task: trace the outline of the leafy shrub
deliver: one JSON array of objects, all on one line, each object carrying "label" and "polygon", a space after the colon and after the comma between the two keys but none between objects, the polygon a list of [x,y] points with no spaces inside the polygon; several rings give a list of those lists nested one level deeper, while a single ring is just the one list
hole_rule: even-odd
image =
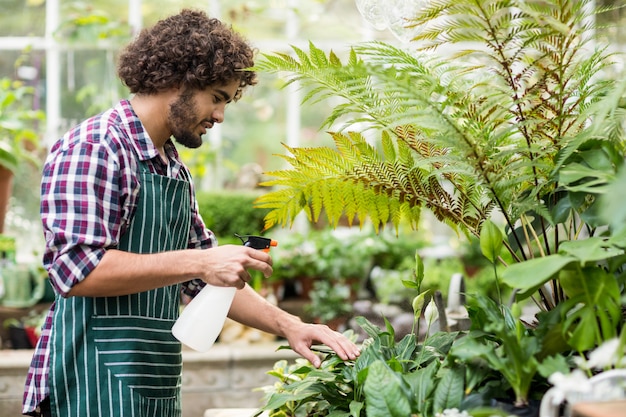
[{"label": "leafy shrub", "polygon": [[198,192],[197,196],[200,214],[208,228],[219,238],[223,238],[223,240],[232,240],[235,233],[242,235],[251,234],[261,234],[264,224],[263,220],[268,211],[265,209],[254,208],[253,202],[259,195],[258,193],[248,192],[221,191],[219,192]]}]

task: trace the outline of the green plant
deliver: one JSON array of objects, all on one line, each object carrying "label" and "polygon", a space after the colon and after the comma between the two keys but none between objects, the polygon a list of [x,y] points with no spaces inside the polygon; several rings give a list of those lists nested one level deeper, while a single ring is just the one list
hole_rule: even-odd
[{"label": "green plant", "polygon": [[312,278],[318,277],[317,248],[315,239],[310,238],[308,233],[288,233],[279,237],[279,247],[272,255],[273,259],[274,273],[270,279],[294,280],[300,278]]},{"label": "green plant", "polygon": [[367,276],[374,261],[375,256],[387,250],[387,243],[382,241],[366,230],[359,231],[342,229],[336,230],[327,228],[319,230],[312,230],[302,233],[292,232],[280,235],[279,249],[273,254],[275,271],[281,278],[287,279],[304,278],[328,280],[332,282],[340,282],[348,280],[364,280]]},{"label": "green plant", "polygon": [[[492,299],[477,295],[470,298],[468,309],[472,325],[472,331],[465,337],[461,338],[455,347],[453,355],[470,363],[479,358],[487,362],[490,368],[500,373],[515,393],[515,404],[520,407],[528,404],[529,392],[540,364],[537,356],[541,349],[540,339],[532,334],[531,330],[525,328],[520,320],[505,306],[498,306]],[[517,306],[518,314],[520,310]]]},{"label": "green plant", "polygon": [[[482,372],[473,367],[472,379],[484,374],[508,382],[519,405],[546,388],[543,384],[529,384],[539,372],[545,377],[546,358],[582,354],[616,335],[624,324],[623,306],[626,271],[626,234],[622,225],[600,215],[607,190],[619,195],[623,188],[613,185],[625,159],[624,114],[625,77],[611,73],[612,55],[605,44],[595,42],[591,34],[594,15],[606,9],[594,9],[590,0],[572,2],[556,0],[505,1],[445,0],[430,2],[406,21],[419,30],[410,44],[414,51],[379,42],[355,45],[344,63],[334,52],[326,53],[310,43],[308,52],[294,46],[295,57],[287,54],[266,55],[256,69],[289,74],[288,84],[297,81],[311,90],[304,100],[343,99],[332,110],[324,126],[331,129],[336,148],[287,148],[289,168],[273,172],[266,185],[279,187],[258,199],[257,206],[270,209],[265,226],[289,225],[302,210],[314,222],[324,212],[332,226],[343,216],[362,225],[367,218],[377,229],[406,221],[417,227],[423,209],[458,232],[480,240],[481,251],[492,265],[496,296],[492,305],[477,296],[472,321],[487,325],[482,335],[462,338],[484,358]],[[518,301],[531,299],[543,312],[522,327],[503,301],[503,284],[515,289]],[[446,56],[431,53],[444,45],[455,51]],[[466,384],[484,389],[486,379]],[[525,380],[510,372],[515,368]]]},{"label": "green plant", "polygon": [[442,367],[456,336],[454,333],[438,333],[429,338],[423,345],[416,345],[414,333],[407,335],[397,343],[393,328],[388,324],[383,331],[361,317],[357,320],[370,337],[364,345],[360,356],[353,362],[343,362],[335,353],[323,352],[326,356],[319,369],[302,359],[291,365],[283,361],[278,362],[269,374],[279,379],[276,384],[263,388],[267,399],[261,410],[267,410],[270,416],[355,416],[405,417],[411,415],[434,416],[434,411],[459,406],[463,396],[463,372],[461,367]]},{"label": "green plant", "polygon": [[[289,224],[301,210],[313,221],[324,211],[332,225],[342,216],[362,222],[368,217],[376,228],[408,218],[416,226],[423,208],[454,229],[478,237],[484,222],[496,211],[507,229],[503,243],[514,264],[536,257],[558,253],[561,242],[583,238],[581,231],[599,233],[597,198],[624,162],[623,109],[619,106],[626,84],[603,76],[610,68],[610,55],[602,44],[589,53],[588,19],[596,13],[587,2],[533,1],[480,2],[470,0],[433,2],[413,17],[407,17],[410,24],[424,27],[413,40],[417,53],[378,42],[354,46],[345,64],[331,51],[328,55],[311,44],[309,53],[294,47],[297,58],[284,54],[267,55],[256,67],[263,71],[291,73],[289,83],[296,81],[312,88],[305,100],[321,100],[336,96],[345,100],[333,109],[324,126],[333,128],[336,121],[348,119],[350,124],[343,130],[331,132],[337,148],[288,148],[291,154],[283,156],[292,168],[273,172],[268,185],[280,187],[258,199],[257,206],[272,209],[266,218],[266,227]],[[549,310],[565,297],[558,280],[553,280],[554,303],[539,286],[538,304]],[[360,132],[349,131],[357,121],[379,133],[379,140],[372,146]],[[441,45],[461,43],[461,50],[450,57],[424,53]],[[479,42],[482,47],[463,48],[463,41]]]},{"label": "green plant", "polygon": [[[377,268],[372,271],[371,278],[377,299],[381,302],[402,305],[410,303],[414,295],[407,291],[403,284],[404,280],[413,274],[415,253],[415,250],[411,257],[405,258],[403,262],[392,269],[381,269]],[[425,269],[429,270],[422,283],[423,290],[432,292],[440,291],[444,300],[448,295],[448,289],[450,278],[455,273],[462,272],[463,266],[460,260],[454,257],[440,259],[428,258],[423,260]],[[471,282],[472,289],[475,289],[474,282]]]},{"label": "green plant", "polygon": [[356,321],[369,337],[363,343],[360,357],[353,361],[341,361],[336,354],[325,349],[320,350],[326,356],[319,370],[300,358],[294,365],[280,360],[269,374],[280,379],[277,383],[262,388],[265,392],[265,403],[261,410],[268,411],[270,416],[336,416],[371,417],[420,415],[426,417],[434,416],[446,409],[457,408],[471,411],[474,416],[510,415],[492,405],[490,398],[506,398],[512,391],[518,400],[517,407],[527,403],[530,386],[545,385],[546,377],[556,371],[563,372],[568,368],[565,357],[545,351],[542,341],[546,340],[554,323],[546,321],[537,329],[526,329],[519,320],[519,306],[510,309],[480,295],[473,296],[469,305],[472,327],[469,332],[435,332],[419,344],[416,335],[420,333],[420,323],[431,324],[429,314],[424,312],[425,320],[420,320],[428,291],[421,291],[424,278],[429,272],[420,257],[415,255],[413,277],[402,281],[407,291],[417,293],[411,304],[414,312],[414,324],[411,332],[398,341],[391,323],[385,320],[385,329],[378,328],[362,317],[355,317]]},{"label": "green plant", "polygon": [[235,233],[242,235],[252,234],[255,235],[259,234],[263,228],[263,219],[268,210],[260,210],[254,207],[253,202],[260,194],[251,192],[236,192],[232,191],[216,192],[207,192],[197,191],[197,197],[199,206],[200,214],[208,228],[212,230],[222,243],[222,240],[233,243],[242,243],[235,237]]},{"label": "green plant", "polygon": [[34,89],[19,81],[15,81],[8,78],[0,78],[0,165],[13,172],[17,170],[20,164],[27,161],[39,165],[40,157],[38,153],[40,149],[40,143],[36,123],[44,121],[44,113],[33,109],[32,103],[28,101],[32,96]]},{"label": "green plant", "polygon": [[312,290],[309,293],[310,301],[304,308],[305,312],[313,318],[318,320],[323,323],[328,323],[335,319],[346,317],[352,313],[351,294],[351,289],[349,284],[340,282],[333,282],[326,280],[317,280],[313,282]]},{"label": "green plant", "polygon": [[333,281],[337,281],[354,278],[360,280],[367,276],[372,266],[374,254],[383,249],[384,244],[378,240],[370,233],[364,230],[357,231],[344,228],[338,230],[326,229],[309,233],[308,238],[315,243],[316,250],[315,254],[318,276]]}]

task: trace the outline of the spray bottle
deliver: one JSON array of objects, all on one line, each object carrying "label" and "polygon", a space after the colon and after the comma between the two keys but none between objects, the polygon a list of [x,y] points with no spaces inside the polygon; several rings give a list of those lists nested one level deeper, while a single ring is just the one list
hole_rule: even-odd
[{"label": "spray bottle", "polygon": [[[207,284],[183,310],[180,316],[172,328],[172,333],[179,341],[197,351],[204,352],[211,348],[222,329],[236,291],[237,287],[219,287]],[[271,239],[259,236],[241,236],[236,234],[242,241],[245,246],[269,252],[271,246],[277,246],[277,242]]]}]

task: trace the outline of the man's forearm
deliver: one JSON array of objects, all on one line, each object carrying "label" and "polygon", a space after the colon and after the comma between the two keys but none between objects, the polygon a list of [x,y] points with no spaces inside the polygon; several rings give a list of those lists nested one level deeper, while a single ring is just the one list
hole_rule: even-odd
[{"label": "man's forearm", "polygon": [[196,276],[194,268],[194,254],[187,250],[164,252],[153,254],[137,254],[113,249],[107,251],[95,269],[83,280],[74,286],[68,296],[115,296],[131,294],[188,281]]},{"label": "man's forearm", "polygon": [[248,284],[245,288],[238,290],[234,299],[228,317],[243,324],[284,338],[295,327],[303,324],[300,318],[285,311],[267,301],[252,288]]}]

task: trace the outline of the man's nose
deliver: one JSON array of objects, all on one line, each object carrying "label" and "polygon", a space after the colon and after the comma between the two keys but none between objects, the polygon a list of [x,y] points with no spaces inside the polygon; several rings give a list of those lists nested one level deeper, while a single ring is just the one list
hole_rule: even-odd
[{"label": "man's nose", "polygon": [[212,119],[217,123],[221,123],[224,121],[225,105],[218,105],[212,114]]}]

